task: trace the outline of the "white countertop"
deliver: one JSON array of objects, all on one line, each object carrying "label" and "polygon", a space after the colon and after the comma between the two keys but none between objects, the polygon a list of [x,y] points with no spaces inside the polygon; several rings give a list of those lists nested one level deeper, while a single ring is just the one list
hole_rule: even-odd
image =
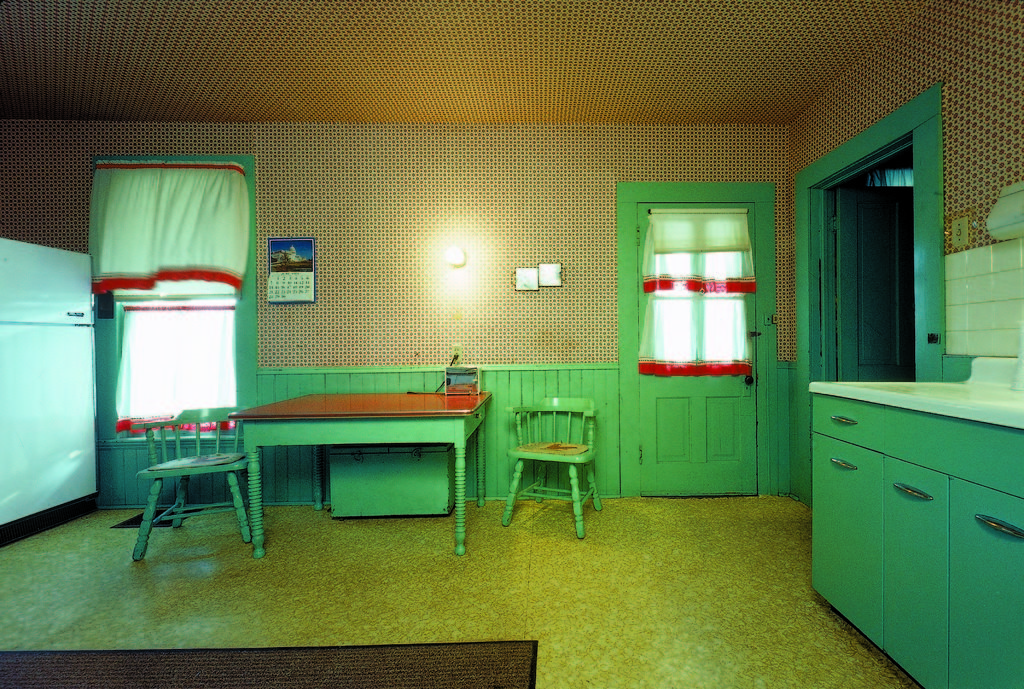
[{"label": "white countertop", "polygon": [[1024,429],[1024,392],[1009,389],[1017,363],[1017,358],[978,358],[973,361],[971,379],[957,383],[921,382],[813,382],[808,386],[811,393],[823,394],[991,424]]}]

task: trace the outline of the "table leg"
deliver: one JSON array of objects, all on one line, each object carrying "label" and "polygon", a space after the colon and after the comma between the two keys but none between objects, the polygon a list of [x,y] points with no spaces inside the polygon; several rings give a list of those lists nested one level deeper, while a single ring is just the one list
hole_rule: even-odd
[{"label": "table leg", "polygon": [[477,506],[482,508],[485,504],[485,464],[484,445],[485,445],[483,424],[475,431],[476,438],[476,464],[477,486]]},{"label": "table leg", "polygon": [[249,498],[250,523],[254,558],[260,558],[265,555],[264,540],[263,507],[262,484],[259,448],[247,452],[248,462],[247,466]]},{"label": "table leg", "polygon": [[466,476],[466,452],[465,441],[455,444],[455,511],[456,515],[455,534],[455,554],[460,556],[465,554],[466,518],[465,512]]},{"label": "table leg", "polygon": [[313,497],[315,510],[322,510],[324,505],[323,499],[324,489],[324,446],[320,445],[313,446]]}]

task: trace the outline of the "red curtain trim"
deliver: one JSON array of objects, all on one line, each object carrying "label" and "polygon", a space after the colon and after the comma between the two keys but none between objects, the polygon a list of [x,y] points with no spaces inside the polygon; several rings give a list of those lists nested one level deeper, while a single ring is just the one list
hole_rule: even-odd
[{"label": "red curtain trim", "polygon": [[96,169],[161,169],[165,168],[170,169],[218,169],[229,170],[237,172],[244,176],[244,169],[240,164],[226,163],[134,163],[127,162],[117,163],[110,162],[106,163],[96,163]]},{"label": "red curtain trim", "polygon": [[736,375],[752,375],[752,369],[751,362],[699,362],[677,363],[642,361],[639,364],[639,373],[646,375],[669,376],[713,376]]},{"label": "red curtain trim", "polygon": [[119,433],[124,431],[128,431],[132,433],[144,433],[146,429],[138,428],[133,428],[133,424],[137,424],[148,423],[156,421],[171,421],[171,417],[155,417],[146,419],[138,418],[119,418],[116,423],[115,431]]},{"label": "red curtain trim", "polygon": [[171,281],[198,280],[225,283],[240,291],[242,284],[241,276],[219,270],[195,268],[189,269],[162,270],[152,275],[142,276],[93,277],[92,292],[98,294],[117,289],[133,289],[148,290],[154,288],[158,281]]},{"label": "red curtain trim", "polygon": [[[149,419],[129,418],[119,418],[114,429],[118,433],[126,431],[135,434],[144,434],[146,429],[140,428],[135,428],[133,424],[138,424],[149,423],[157,421],[166,421],[170,427],[171,417],[157,417]],[[205,432],[215,430],[216,422],[201,424],[200,431]],[[235,421],[224,421],[220,423],[220,430],[229,430],[235,426]],[[192,424],[181,427],[186,430],[194,430],[195,426]]]},{"label": "red curtain trim", "polygon": [[714,280],[703,280],[694,278],[646,277],[644,281],[644,292],[687,290],[692,292],[717,293],[754,293],[756,289],[756,281],[752,278],[747,279],[737,278],[722,281]]},{"label": "red curtain trim", "polygon": [[235,307],[231,305],[205,306],[195,305],[176,305],[148,306],[128,305],[123,308],[127,312],[140,312],[169,311],[234,311]]}]

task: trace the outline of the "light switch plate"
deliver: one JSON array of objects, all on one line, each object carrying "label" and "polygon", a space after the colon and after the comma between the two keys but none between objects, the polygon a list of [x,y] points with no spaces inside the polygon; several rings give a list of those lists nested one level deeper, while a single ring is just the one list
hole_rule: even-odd
[{"label": "light switch plate", "polygon": [[951,231],[951,244],[954,249],[964,249],[968,246],[970,238],[970,216],[962,216],[953,220]]}]

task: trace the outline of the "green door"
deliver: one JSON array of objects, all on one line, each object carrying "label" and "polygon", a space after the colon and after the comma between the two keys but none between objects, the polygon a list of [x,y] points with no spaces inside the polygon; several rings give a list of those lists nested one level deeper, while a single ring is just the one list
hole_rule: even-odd
[{"label": "green door", "polygon": [[[757,492],[756,387],[757,373],[755,347],[750,346],[751,356],[755,358],[753,375],[664,376],[660,375],[640,375],[639,388],[640,490],[644,496],[671,496],[753,494]],[[744,204],[636,204],[638,236],[637,247],[637,265],[642,267],[642,256],[650,224],[648,211],[653,208],[691,210]],[[643,291],[642,278],[638,270],[638,333],[642,336],[650,296]],[[746,332],[756,331],[755,296],[747,293],[743,298],[746,304]],[[701,327],[714,328],[717,323],[705,322]],[[753,231],[753,222],[748,221],[748,227]]]},{"label": "green door", "polygon": [[839,229],[836,283],[838,309],[836,335],[838,381],[915,381],[915,322],[913,204],[913,189],[891,187],[862,189],[838,188],[836,201]]}]

